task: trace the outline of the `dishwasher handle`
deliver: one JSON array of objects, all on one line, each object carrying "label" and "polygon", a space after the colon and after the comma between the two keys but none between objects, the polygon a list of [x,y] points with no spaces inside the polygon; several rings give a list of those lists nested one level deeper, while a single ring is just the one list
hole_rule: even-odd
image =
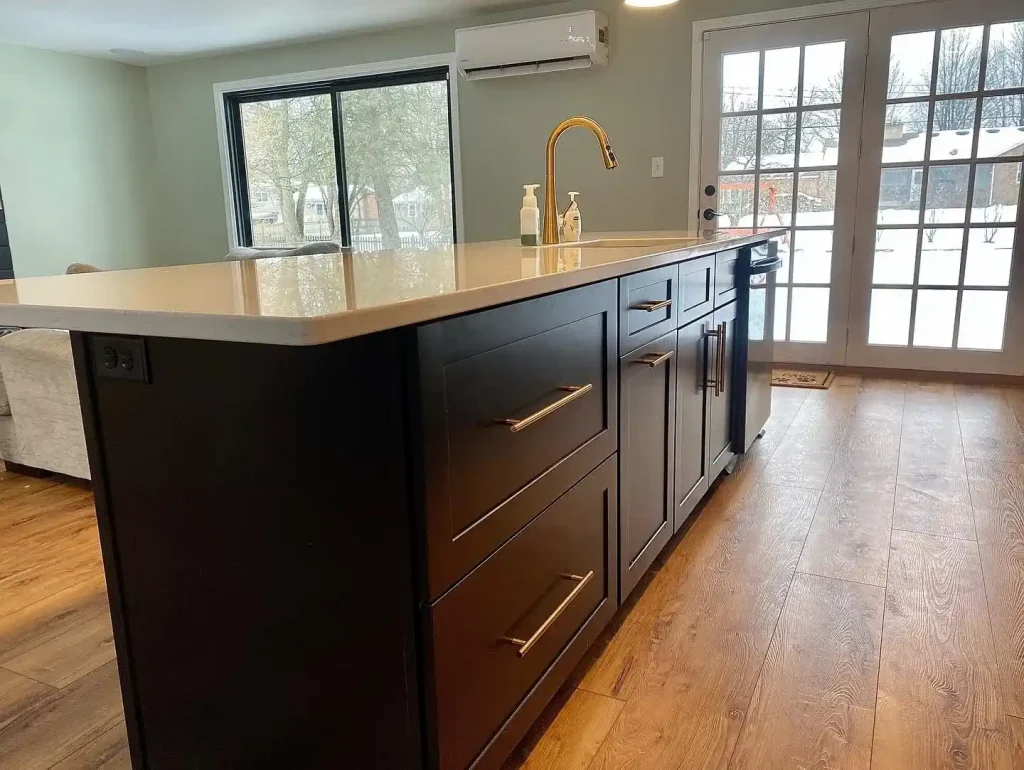
[{"label": "dishwasher handle", "polygon": [[751,263],[748,271],[750,275],[766,274],[778,271],[783,266],[783,261],[781,257],[776,256],[752,262]]}]

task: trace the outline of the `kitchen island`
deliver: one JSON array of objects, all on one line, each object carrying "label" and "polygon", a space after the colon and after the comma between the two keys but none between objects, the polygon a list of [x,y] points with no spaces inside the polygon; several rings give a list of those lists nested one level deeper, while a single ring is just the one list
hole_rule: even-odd
[{"label": "kitchen island", "polygon": [[529,248],[502,241],[421,252],[344,253],[0,282],[0,324],[71,329],[133,764],[137,768],[499,767],[732,457],[736,416],[731,391],[748,331],[742,317],[743,265],[777,233],[707,236],[684,233],[618,234],[571,246]]}]

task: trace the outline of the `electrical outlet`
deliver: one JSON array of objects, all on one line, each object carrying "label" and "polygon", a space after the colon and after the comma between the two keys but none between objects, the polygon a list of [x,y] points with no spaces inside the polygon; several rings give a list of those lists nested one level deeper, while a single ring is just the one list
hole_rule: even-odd
[{"label": "electrical outlet", "polygon": [[652,178],[662,178],[664,175],[664,157],[653,157],[652,159],[651,174]]},{"label": "electrical outlet", "polygon": [[96,336],[91,339],[91,344],[94,372],[97,377],[116,379],[134,380],[149,383],[149,376],[145,342],[140,338],[104,336]]}]

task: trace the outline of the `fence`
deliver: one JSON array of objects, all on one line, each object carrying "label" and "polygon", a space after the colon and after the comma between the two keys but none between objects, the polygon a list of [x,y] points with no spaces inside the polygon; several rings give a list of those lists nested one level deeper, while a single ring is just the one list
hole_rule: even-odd
[{"label": "fence", "polygon": [[[442,234],[423,236],[414,234],[400,234],[401,249],[412,249],[442,248],[452,245],[452,238],[450,234]],[[269,233],[256,227],[253,234],[253,245],[259,248],[287,248],[296,246],[296,239],[289,237],[282,233]],[[351,247],[357,251],[379,251],[385,248],[382,234],[361,234],[351,237]],[[302,239],[305,243],[328,242],[334,240],[328,234],[306,233]]]}]

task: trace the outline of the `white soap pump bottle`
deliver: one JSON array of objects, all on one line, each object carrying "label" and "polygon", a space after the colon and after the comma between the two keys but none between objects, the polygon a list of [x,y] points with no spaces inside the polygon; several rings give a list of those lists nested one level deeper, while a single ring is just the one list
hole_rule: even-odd
[{"label": "white soap pump bottle", "polygon": [[520,216],[521,246],[539,246],[540,222],[540,212],[535,192],[540,184],[528,184],[523,186],[526,192],[524,196]]},{"label": "white soap pump bottle", "polygon": [[570,203],[562,215],[561,238],[561,242],[576,242],[580,241],[582,233],[582,224],[580,211],[576,198],[579,192],[569,192]]}]

